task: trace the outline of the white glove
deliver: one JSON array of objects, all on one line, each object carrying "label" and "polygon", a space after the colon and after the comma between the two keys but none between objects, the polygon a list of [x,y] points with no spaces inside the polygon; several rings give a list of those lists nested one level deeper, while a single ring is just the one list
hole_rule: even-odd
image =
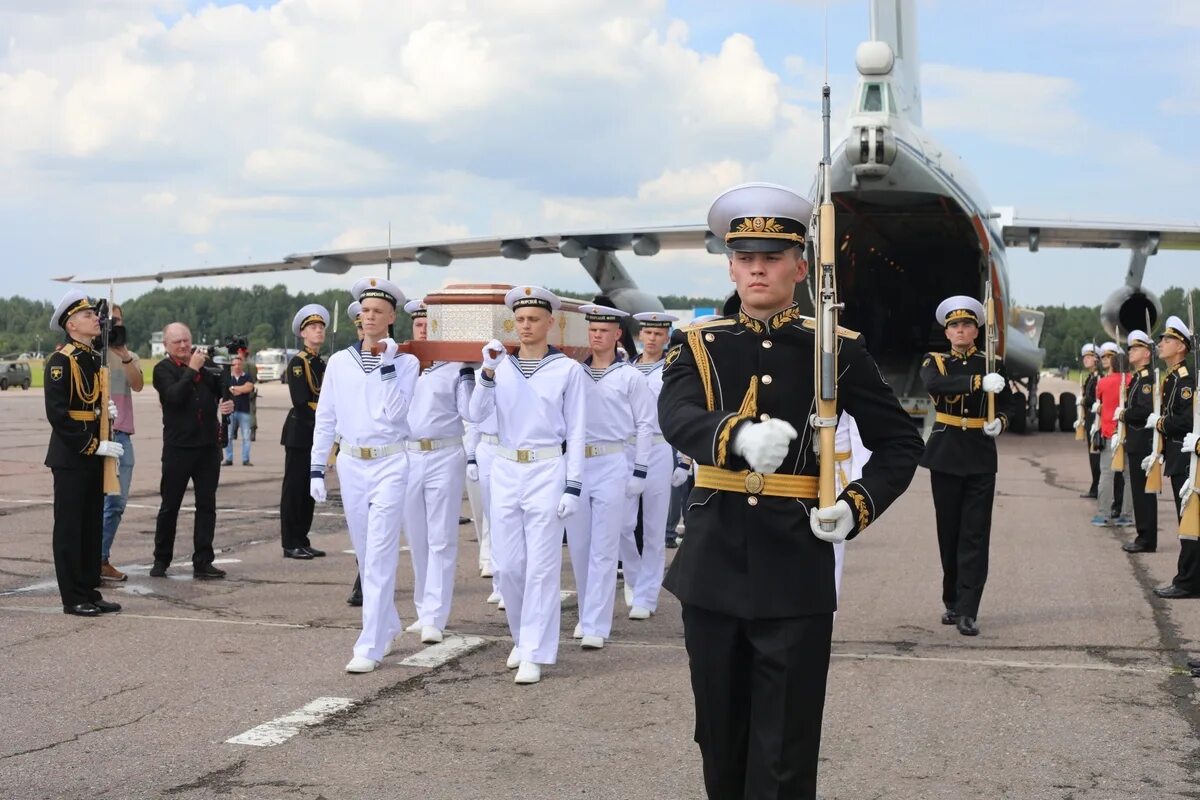
[{"label": "white glove", "polygon": [[1093,423],[1089,431],[1089,435],[1094,436],[1099,432],[1099,421],[1097,418]]},{"label": "white glove", "polygon": [[1155,456],[1152,454],[1142,460],[1140,464],[1143,473],[1149,473],[1154,464]]},{"label": "white glove", "polygon": [[682,466],[676,466],[672,473],[671,480],[671,487],[678,487],[685,484],[691,472],[686,468]]},{"label": "white glove", "polygon": [[1197,444],[1200,439],[1200,435],[1193,433],[1189,433],[1184,436],[1183,442],[1181,447],[1181,451],[1189,455],[1195,453]]},{"label": "white glove", "polygon": [[638,477],[630,477],[627,481],[625,493],[627,497],[631,498],[640,495],[644,491],[645,479]]},{"label": "white glove", "polygon": [[118,415],[118,409],[114,401],[110,400],[107,407],[108,415],[110,420],[115,420]]},{"label": "white glove", "polygon": [[1120,421],[1120,417],[1124,407],[1118,406],[1114,410],[1112,417],[1112,421],[1118,422]]},{"label": "white glove", "polygon": [[1121,443],[1120,438],[1115,435],[1110,439],[1109,447],[1111,452],[1115,453],[1120,445]]},{"label": "white glove", "polygon": [[573,494],[568,493],[564,493],[561,498],[557,510],[557,515],[560,520],[564,520],[573,515],[577,511],[580,501],[579,497]]},{"label": "white glove", "polygon": [[1180,491],[1179,495],[1181,512],[1186,507],[1189,500],[1193,493],[1193,488],[1195,477],[1193,470],[1189,468],[1189,473],[1186,481]]},{"label": "white glove", "polygon": [[[813,533],[817,538],[834,544],[843,542],[853,529],[854,523],[854,514],[848,503],[844,500],[839,500],[833,507],[814,509],[810,512],[810,527]],[[826,524],[829,529],[824,528],[822,523]]]},{"label": "white glove", "polygon": [[466,467],[466,475],[468,479],[473,482],[479,482],[479,471],[477,463],[469,463]]},{"label": "white glove", "polygon": [[1074,429],[1080,429],[1084,427],[1084,420],[1082,417],[1078,417],[1074,423]]},{"label": "white glove", "polygon": [[798,434],[794,427],[784,420],[771,419],[764,422],[746,424],[738,432],[733,443],[734,452],[743,457],[754,471],[768,474],[776,471],[786,458],[790,442],[797,438]]},{"label": "white glove", "polygon": [[1154,430],[1156,427],[1158,422],[1162,417],[1161,413],[1152,413],[1147,418],[1145,425],[1145,430]]},{"label": "white glove", "polygon": [[1096,400],[1093,404],[1091,409],[1092,413],[1099,413],[1101,409],[1101,404],[1099,400]]},{"label": "white glove", "polygon": [[983,427],[983,432],[988,436],[992,438],[998,437],[1001,433],[1003,429],[1003,422],[998,418],[986,423]]},{"label": "white glove", "polygon": [[399,346],[397,342],[389,337],[379,341],[377,346],[381,348],[380,356],[381,358],[381,363],[389,363],[394,360],[398,352]]},{"label": "white glove", "polygon": [[123,445],[117,442],[105,440],[100,442],[94,454],[98,456],[115,458],[119,458],[124,454]]},{"label": "white glove", "polygon": [[310,478],[310,495],[316,503],[322,503],[326,502],[327,496],[327,492],[324,478],[315,478]]},{"label": "white glove", "polygon": [[493,371],[501,364],[506,354],[506,350],[500,340],[492,339],[483,348],[481,352],[482,356],[482,363],[484,368]]},{"label": "white glove", "polygon": [[984,392],[995,394],[1000,392],[1004,388],[1005,382],[1003,377],[997,373],[993,373],[984,374],[981,384]]}]

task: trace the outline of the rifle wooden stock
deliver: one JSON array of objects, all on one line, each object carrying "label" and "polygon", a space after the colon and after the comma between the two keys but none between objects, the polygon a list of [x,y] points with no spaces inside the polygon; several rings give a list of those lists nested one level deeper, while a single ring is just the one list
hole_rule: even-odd
[{"label": "rifle wooden stock", "polygon": [[1077,416],[1077,424],[1074,437],[1076,441],[1082,441],[1087,438],[1086,433],[1085,393],[1087,378],[1087,374],[1083,373],[1081,379],[1080,392],[1078,400],[1076,404]]},{"label": "rifle wooden stock", "polygon": [[[834,234],[834,209],[831,201],[820,205],[819,234],[820,257],[822,272],[817,294],[818,302],[816,328],[820,334],[817,343],[817,366],[818,389],[816,394],[817,416],[825,418],[835,418],[837,414],[836,387],[836,309],[830,307],[830,298],[836,303],[835,289],[831,284],[836,256]],[[837,500],[835,450],[836,427],[828,426],[819,429],[820,454],[819,459],[819,507],[826,508],[833,506]],[[828,392],[824,383],[829,374],[833,376],[833,392]],[[826,372],[824,360],[833,358],[833,369]],[[822,399],[822,395],[831,395],[833,399]]]},{"label": "rifle wooden stock", "polygon": [[[101,367],[98,377],[100,388],[100,421],[99,440],[108,442],[111,438],[111,421],[109,417],[108,407],[110,400],[110,374],[109,369],[106,365]],[[103,457],[103,490],[106,495],[121,495],[118,473],[117,459],[109,457]]]},{"label": "rifle wooden stock", "polygon": [[[1119,472],[1125,470],[1125,424],[1122,420],[1118,420],[1114,436],[1117,440],[1118,444],[1113,454],[1111,469],[1115,472]],[[1127,388],[1126,377],[1124,373],[1120,373],[1120,381],[1121,379],[1119,410],[1123,413],[1126,407],[1127,399]]]},{"label": "rifle wooden stock", "polygon": [[[995,307],[991,281],[985,283],[985,353],[986,369],[989,374],[996,371],[996,341],[994,336],[995,324]],[[995,420],[995,393],[988,392],[986,397],[987,409],[987,419],[989,423]]]},{"label": "rifle wooden stock", "polygon": [[[1146,473],[1145,492],[1157,494],[1162,490],[1162,465],[1160,459],[1160,453],[1162,446],[1162,439],[1156,425],[1152,437],[1151,456],[1152,460],[1151,469]],[[1154,375],[1153,404],[1153,411],[1156,415],[1161,414],[1162,385],[1159,371],[1155,368]]]}]

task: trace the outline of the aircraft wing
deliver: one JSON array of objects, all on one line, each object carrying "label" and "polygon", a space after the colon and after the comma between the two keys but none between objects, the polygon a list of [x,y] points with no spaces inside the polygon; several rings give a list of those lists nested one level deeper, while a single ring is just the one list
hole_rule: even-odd
[{"label": "aircraft wing", "polygon": [[1003,241],[1008,247],[1027,247],[1032,253],[1043,247],[1091,248],[1095,249],[1146,248],[1151,256],[1156,250],[1200,250],[1200,224],[1194,223],[1120,222],[1065,218],[1045,218],[1019,215],[1014,208],[1001,208],[996,210]]},{"label": "aircraft wing", "polygon": [[101,277],[66,276],[54,279],[62,282],[103,284],[140,282],[262,273],[310,268],[319,273],[344,274],[353,266],[393,263],[419,263],[423,265],[445,267],[457,259],[497,257],[523,260],[534,254],[556,253],[569,258],[583,258],[590,252],[607,252],[631,250],[638,255],[651,256],[663,249],[705,249],[712,253],[724,253],[724,242],[711,234],[705,225],[683,225],[639,229],[478,238],[355,249],[320,251],[287,255],[281,261],[161,271],[136,275]]}]

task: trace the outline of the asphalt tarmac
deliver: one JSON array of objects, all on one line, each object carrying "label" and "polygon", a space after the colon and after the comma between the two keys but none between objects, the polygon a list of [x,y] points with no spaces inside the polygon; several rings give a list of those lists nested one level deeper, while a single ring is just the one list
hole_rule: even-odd
[{"label": "asphalt tarmac", "polygon": [[[455,604],[449,630],[462,650],[445,661],[411,634],[376,673],[359,676],[344,673],[360,619],[345,602],[356,571],[338,506],[319,506],[312,541],[330,555],[308,562],[282,559],[277,531],[284,387],[263,386],[251,466],[223,468],[218,499],[218,562],[230,575],[220,582],[193,582],[188,559],[192,514],[181,513],[176,562],[166,579],[149,579],[162,429],[153,389],[136,396],[137,458],[131,500],[113,549],[113,562],[131,575],[127,583],[103,589],[125,611],[88,620],[61,614],[51,559],[51,477],[42,465],[48,433],[40,390],[0,395],[0,798],[456,798],[703,798],[679,605],[665,592],[656,617],[631,622],[619,597],[612,641],[602,650],[583,652],[569,636],[577,619],[574,596],[564,600],[560,658],[535,686],[515,686],[503,663],[511,645],[502,613],[484,602],[491,582],[479,578],[474,527],[462,525]],[[1196,684],[1182,665],[1200,652],[1200,601],[1157,599],[1150,590],[1171,580],[1179,551],[1169,495],[1160,497],[1160,551],[1131,557],[1119,549],[1131,532],[1090,526],[1094,503],[1078,498],[1088,479],[1085,449],[1067,433],[1002,437],[990,574],[975,639],[940,624],[940,574],[927,472],[920,470],[906,496],[849,547],[825,712],[820,793],[828,800],[1007,798],[1200,798]],[[411,564],[403,553],[396,597],[405,624],[412,621]],[[563,590],[574,588],[564,549]]]}]

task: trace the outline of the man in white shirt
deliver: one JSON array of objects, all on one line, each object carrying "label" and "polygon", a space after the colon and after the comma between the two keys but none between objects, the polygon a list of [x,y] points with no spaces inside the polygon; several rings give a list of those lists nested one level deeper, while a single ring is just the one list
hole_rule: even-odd
[{"label": "man in white shirt", "polygon": [[561,301],[541,287],[519,286],[507,293],[505,303],[512,310],[520,347],[516,356],[507,355],[501,342],[493,340],[482,349],[483,369],[470,403],[470,418],[483,419],[496,410],[499,442],[495,449],[497,460],[490,480],[493,559],[514,645],[506,666],[518,670],[515,680],[519,685],[539,682],[542,666],[556,662],[561,612],[560,584],[563,521],[578,511],[584,462],[586,373],[580,365],[547,343]]},{"label": "man in white shirt", "polygon": [[[463,446],[463,420],[469,416],[468,407],[475,380],[473,368],[458,362],[434,362],[418,379],[408,414],[409,434],[408,448],[409,472],[405,502],[405,528],[414,570],[414,602],[418,619],[408,629],[420,632],[423,644],[441,643],[452,604],[458,544],[458,527],[465,477],[466,456]],[[427,338],[427,309],[422,301],[414,300],[405,305],[405,311],[413,316],[413,339],[418,342]]]},{"label": "man in white shirt", "polygon": [[[466,474],[469,488],[472,483],[476,485],[480,496],[478,512],[474,512],[479,543],[479,564],[481,577],[491,579],[492,590],[487,599],[488,604],[502,604],[498,578],[495,572],[491,542],[491,480],[492,468],[495,458],[495,448],[499,443],[496,414],[494,410],[484,419],[471,423],[467,438],[467,461]],[[476,382],[481,370],[476,370]]]},{"label": "man in white shirt", "polygon": [[403,630],[394,600],[395,583],[408,470],[405,441],[409,438],[407,416],[419,370],[416,357],[398,353],[398,345],[388,337],[389,326],[395,323],[397,305],[404,302],[403,292],[389,280],[371,277],[356,282],[350,292],[361,305],[363,339],[330,356],[318,402],[310,464],[310,492],[317,503],[326,501],[325,467],[336,434],[341,440],[336,463],[347,524],[359,565],[363,596],[362,629],[346,672],[370,673],[391,650],[393,641]]}]

